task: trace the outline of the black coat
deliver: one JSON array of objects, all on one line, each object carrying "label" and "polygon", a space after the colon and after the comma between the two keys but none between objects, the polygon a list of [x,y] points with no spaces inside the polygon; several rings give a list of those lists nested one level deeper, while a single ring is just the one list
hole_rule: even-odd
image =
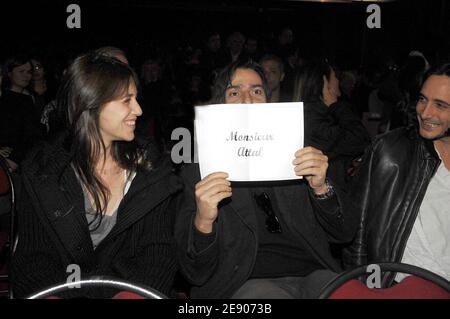
[{"label": "black coat", "polygon": [[[185,184],[184,199],[178,211],[175,227],[175,237],[177,241],[181,269],[186,278],[193,286],[191,293],[192,298],[229,298],[251,275],[256,258],[258,247],[257,225],[256,214],[252,201],[249,187],[240,187],[233,185],[233,194],[229,202],[225,201],[219,209],[216,227],[216,239],[209,247],[199,253],[195,250],[193,242],[193,221],[196,211],[194,188],[200,177],[198,165],[193,164],[185,167],[181,174]],[[341,270],[340,266],[332,256],[329,247],[329,242],[347,242],[351,241],[356,230],[358,218],[352,215],[353,211],[345,194],[337,189],[340,206],[328,211],[322,210],[317,201],[311,198],[307,183],[303,180],[294,182],[283,186],[272,186],[281,212],[286,223],[297,237],[323,267],[337,272]]]},{"label": "black coat", "polygon": [[[18,245],[12,261],[12,272],[13,286],[17,297],[23,297],[53,285],[66,282],[70,273],[66,273],[67,265],[76,264],[81,268],[81,278],[89,276],[111,276],[155,288],[166,294],[170,293],[177,268],[172,230],[173,217],[172,198],[182,187],[178,178],[172,174],[170,161],[164,161],[158,166],[149,171],[139,170],[118,209],[116,225],[94,251],[85,215],[84,200],[81,186],[70,164],[70,156],[60,145],[45,145],[34,150],[23,164],[22,185],[18,203]],[[72,289],[65,297],[84,297],[107,298],[118,292],[105,289]]]},{"label": "black coat", "polygon": [[28,151],[30,151],[34,143],[43,138],[44,128],[40,123],[40,114],[38,109],[34,104],[32,96],[18,93],[6,89],[0,99],[0,147],[7,146],[13,149],[10,155],[10,159],[19,164],[25,157]]},{"label": "black coat", "polygon": [[[432,142],[421,138],[414,129],[401,128],[390,132],[378,138],[366,152],[363,159],[363,163],[352,187],[352,192],[357,208],[362,214],[358,232],[354,242],[351,247],[345,250],[344,260],[347,267],[380,262],[401,262],[406,245],[430,181],[441,162],[435,150]],[[383,285],[389,285],[394,280],[394,274],[386,273],[383,278]]]},{"label": "black coat", "polygon": [[320,150],[329,157],[329,167],[328,174],[331,180],[342,185],[346,185],[346,171],[350,167],[352,160],[362,155],[366,147],[370,145],[370,137],[361,121],[353,112],[349,104],[339,101],[327,107],[322,101],[317,102],[308,102],[304,103],[305,124],[305,145],[310,145]]}]

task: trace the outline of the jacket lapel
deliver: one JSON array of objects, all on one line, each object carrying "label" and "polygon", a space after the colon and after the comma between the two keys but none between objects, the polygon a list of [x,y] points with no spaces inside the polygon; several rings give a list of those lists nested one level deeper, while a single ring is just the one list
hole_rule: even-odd
[{"label": "jacket lapel", "polygon": [[154,172],[152,171],[149,172],[139,171],[133,180],[129,190],[122,201],[118,209],[117,223],[108,236],[109,238],[117,235],[129,227],[150,212],[157,206],[165,200],[171,195],[182,189],[182,184],[176,176],[172,175],[170,170],[166,170],[162,168],[161,171]]},{"label": "jacket lapel", "polygon": [[93,263],[93,248],[85,215],[84,202],[81,187],[73,171],[69,166],[62,175],[61,183],[58,182],[58,176],[55,174],[38,176],[33,182],[35,193],[37,200],[44,215],[49,221],[52,227],[58,236],[61,242],[66,249],[75,260],[87,263]]}]

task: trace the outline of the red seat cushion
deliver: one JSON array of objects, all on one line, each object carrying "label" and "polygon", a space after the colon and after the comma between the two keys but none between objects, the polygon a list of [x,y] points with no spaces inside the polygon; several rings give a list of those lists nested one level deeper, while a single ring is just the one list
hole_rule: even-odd
[{"label": "red seat cushion", "polygon": [[112,299],[145,299],[144,297],[138,294],[132,292],[122,291],[112,297]]},{"label": "red seat cushion", "polygon": [[431,282],[415,276],[409,276],[393,287],[383,289],[369,288],[358,280],[351,280],[341,286],[331,294],[330,299],[450,299],[450,292]]}]

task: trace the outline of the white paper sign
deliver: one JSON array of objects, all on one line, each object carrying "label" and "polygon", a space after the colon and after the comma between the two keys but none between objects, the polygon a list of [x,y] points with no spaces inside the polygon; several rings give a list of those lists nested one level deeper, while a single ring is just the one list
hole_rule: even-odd
[{"label": "white paper sign", "polygon": [[195,107],[195,130],[200,171],[202,178],[213,172],[228,172],[230,181],[268,181],[297,179],[302,178],[295,175],[293,162],[295,152],[303,147],[304,137],[303,103],[299,102],[287,103],[237,104],[222,104]]}]

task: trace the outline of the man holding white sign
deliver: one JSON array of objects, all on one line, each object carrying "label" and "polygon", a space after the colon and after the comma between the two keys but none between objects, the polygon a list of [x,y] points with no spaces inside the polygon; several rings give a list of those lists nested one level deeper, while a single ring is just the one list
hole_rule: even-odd
[{"label": "man holding white sign", "polygon": [[[289,182],[238,184],[231,184],[228,173],[221,171],[213,172],[201,178],[198,165],[187,165],[181,173],[185,183],[185,197],[177,216],[175,235],[178,245],[181,270],[192,286],[191,298],[315,298],[319,293],[321,288],[342,269],[330,254],[329,242],[346,242],[352,240],[357,224],[357,219],[346,213],[352,209],[346,209],[348,202],[343,194],[328,183],[326,178],[328,159],[321,151],[311,147],[306,147],[292,152],[289,166],[293,173]],[[240,104],[266,103],[268,97],[267,83],[260,66],[252,62],[238,62],[229,66],[221,73],[216,81],[213,94],[213,103]],[[241,133],[231,130],[228,138],[241,141],[250,139],[269,144],[276,137],[268,133]],[[202,167],[202,155],[210,150],[203,148],[202,136],[197,136],[199,143],[199,160]],[[256,157],[257,152],[241,153]],[[279,162],[275,159],[271,165],[280,166]],[[234,180],[251,180],[251,178],[237,178]]]}]

